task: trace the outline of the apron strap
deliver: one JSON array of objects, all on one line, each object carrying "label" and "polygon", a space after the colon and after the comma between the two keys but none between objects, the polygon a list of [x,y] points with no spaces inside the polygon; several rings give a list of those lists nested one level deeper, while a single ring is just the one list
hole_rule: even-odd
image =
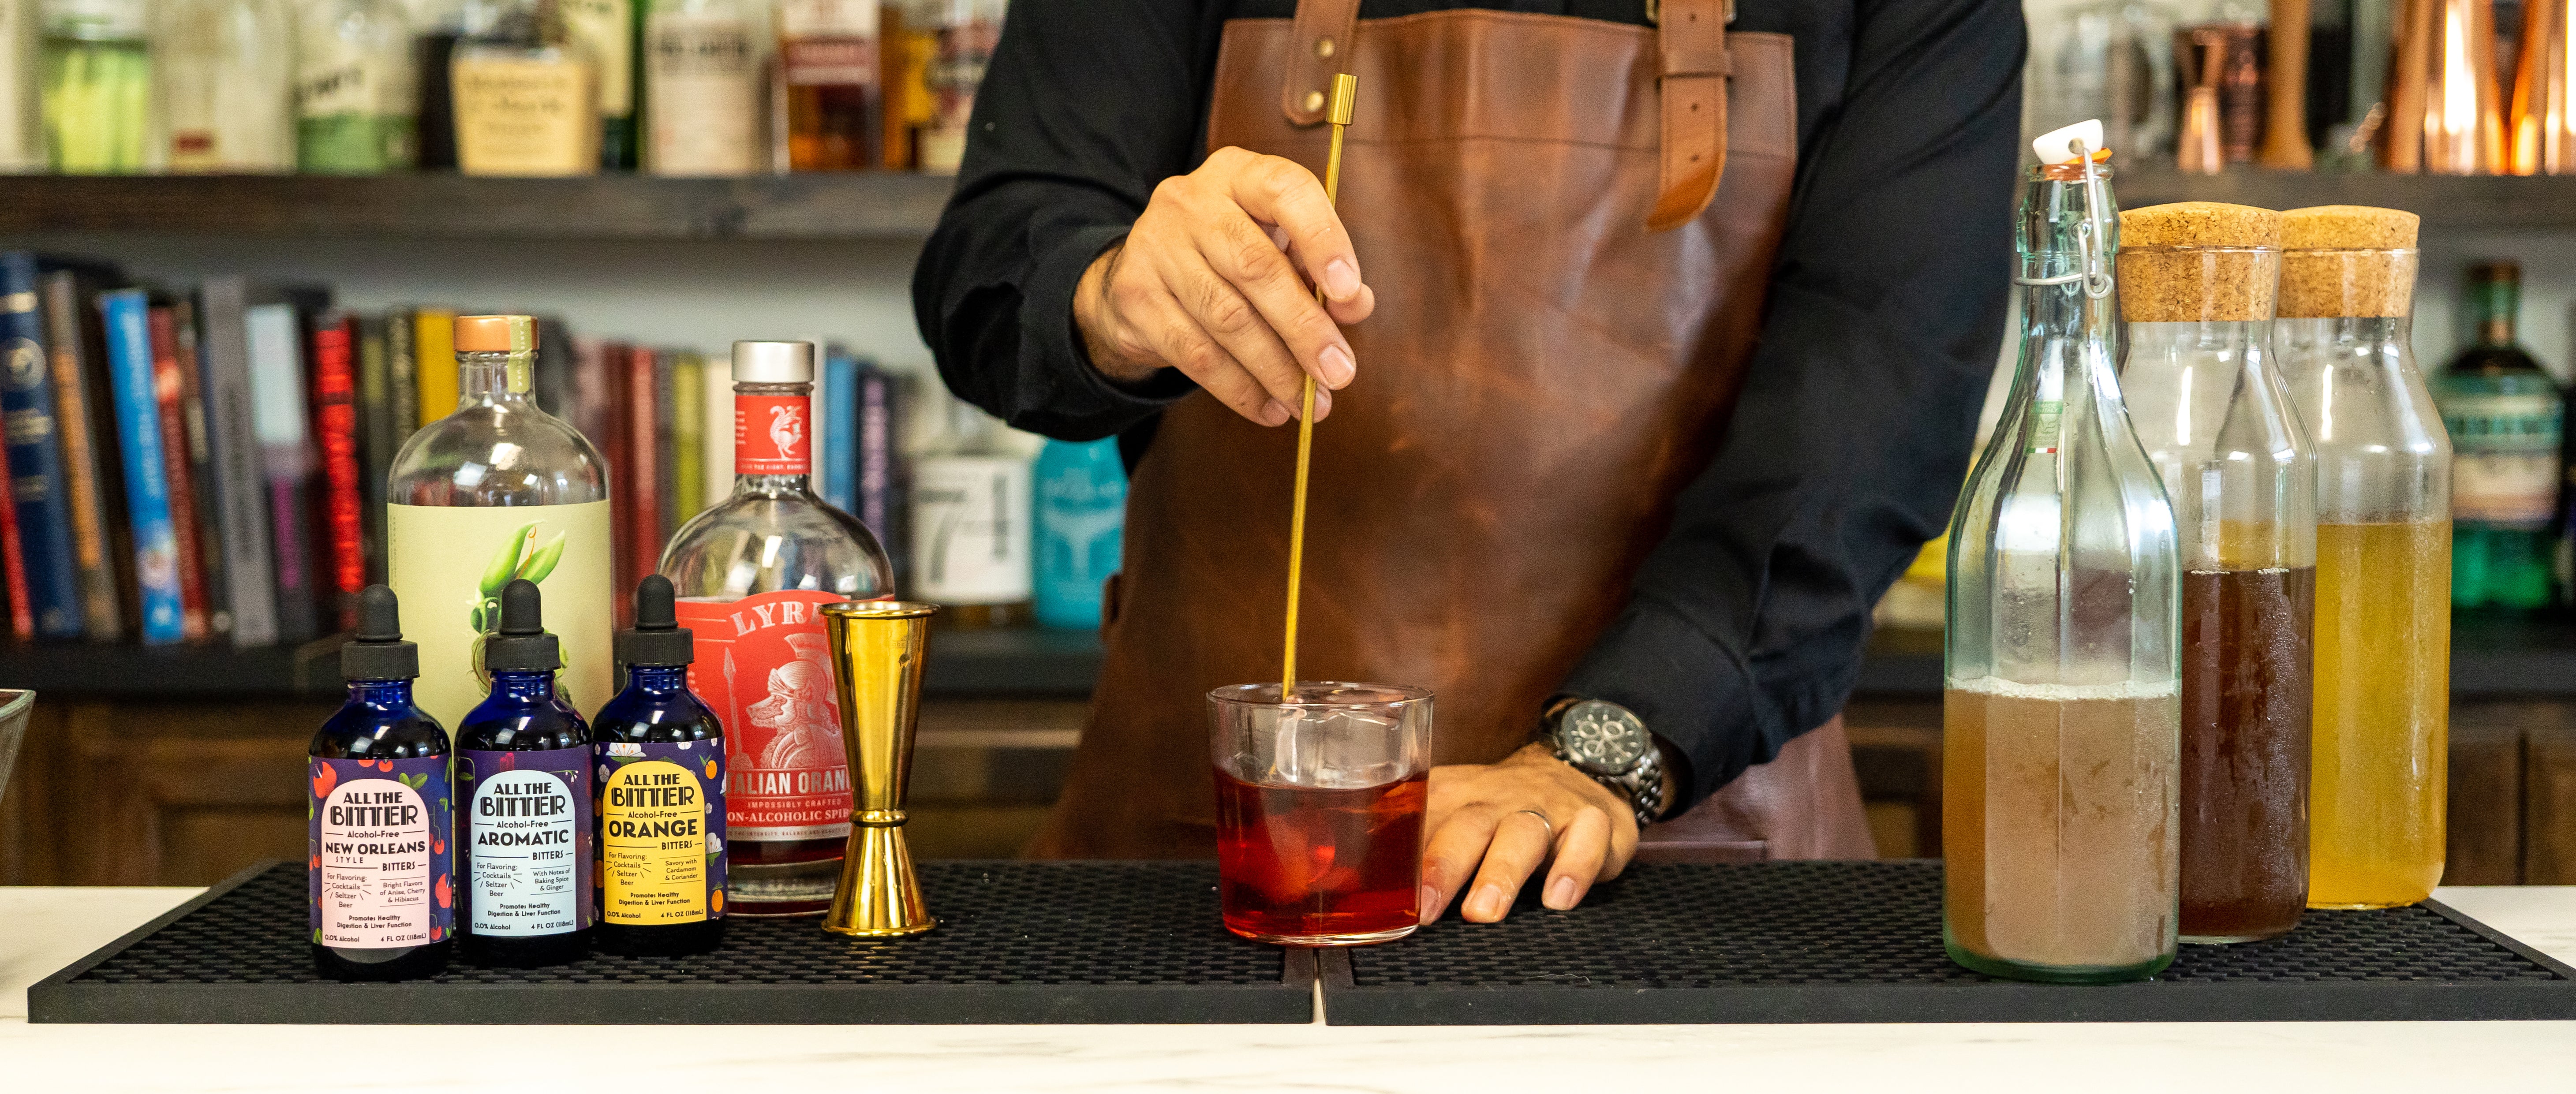
[{"label": "apron strap", "polygon": [[1334,76],[1350,70],[1360,0],[1299,0],[1294,23],[1292,53],[1286,66],[1281,108],[1291,123],[1302,128],[1324,121]]},{"label": "apron strap", "polygon": [[1726,161],[1728,82],[1732,72],[1724,28],[1732,6],[1729,0],[1662,0],[1659,20],[1661,137],[1658,199],[1648,219],[1649,230],[1664,231],[1691,221],[1708,205],[1719,185]]}]

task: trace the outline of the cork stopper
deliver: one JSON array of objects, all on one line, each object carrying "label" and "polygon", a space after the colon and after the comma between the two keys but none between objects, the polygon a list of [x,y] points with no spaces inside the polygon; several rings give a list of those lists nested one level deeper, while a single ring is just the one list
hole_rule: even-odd
[{"label": "cork stopper", "polygon": [[2117,272],[2123,317],[2130,322],[2264,321],[2272,318],[2279,273],[2281,214],[2248,206],[2206,202],[2183,202],[2122,212]]},{"label": "cork stopper", "polygon": [[2368,318],[2409,316],[2418,260],[2416,245],[2420,216],[2394,209],[2337,205],[2292,210],[2283,214],[2283,254],[2278,314],[2282,318]]}]

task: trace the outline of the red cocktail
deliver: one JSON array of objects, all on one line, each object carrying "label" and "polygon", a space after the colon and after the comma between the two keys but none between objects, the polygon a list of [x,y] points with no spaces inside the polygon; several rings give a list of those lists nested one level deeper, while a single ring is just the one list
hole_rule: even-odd
[{"label": "red cocktail", "polygon": [[1315,946],[1363,944],[1403,937],[1417,926],[1426,803],[1431,696],[1420,689],[1361,684],[1300,683],[1286,704],[1278,701],[1278,685],[1244,685],[1210,692],[1222,917],[1227,928],[1246,937],[1277,944]]}]

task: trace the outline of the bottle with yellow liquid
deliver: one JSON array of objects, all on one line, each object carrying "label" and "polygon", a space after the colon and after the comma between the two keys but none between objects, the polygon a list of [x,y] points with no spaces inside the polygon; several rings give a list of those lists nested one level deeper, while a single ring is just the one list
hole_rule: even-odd
[{"label": "bottle with yellow liquid", "polygon": [[2442,876],[2445,848],[2451,537],[2451,443],[2411,350],[2411,299],[2418,259],[2416,215],[2389,209],[2329,205],[2285,212],[2275,349],[2319,458],[2309,905],[2318,908],[2374,908],[2411,904],[2427,897]]}]

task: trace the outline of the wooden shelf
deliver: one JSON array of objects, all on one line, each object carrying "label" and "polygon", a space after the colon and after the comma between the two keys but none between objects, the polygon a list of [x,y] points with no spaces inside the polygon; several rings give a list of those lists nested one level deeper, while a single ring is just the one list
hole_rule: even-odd
[{"label": "wooden shelf", "polygon": [[312,176],[0,176],[0,234],[41,232],[115,232],[304,238],[810,239],[919,238],[932,229],[954,184],[951,178],[887,171],[713,179],[671,178],[626,174],[564,179],[473,178],[443,173],[348,177]]},{"label": "wooden shelf", "polygon": [[2162,165],[2118,173],[2114,185],[2121,207],[2128,209],[2185,200],[2219,201],[2281,210],[2327,204],[2356,204],[2400,209],[2421,215],[2427,228],[2454,230],[2576,229],[2576,176],[2472,177],[2362,173],[2316,173],[2239,169],[2215,176],[2182,174]]},{"label": "wooden shelf", "polygon": [[[221,647],[143,647],[72,644],[0,645],[0,687],[117,698],[325,696],[339,690],[336,636],[296,648],[237,650]],[[1031,629],[935,633],[924,690],[933,697],[1039,698],[1087,696],[1099,671],[1103,651],[1096,633]],[[2576,697],[2576,620],[2463,614],[2455,619],[2451,693],[2457,698]],[[1887,627],[1873,634],[1854,692],[1873,699],[1938,697],[1942,684],[1941,635],[1936,631]]]}]

